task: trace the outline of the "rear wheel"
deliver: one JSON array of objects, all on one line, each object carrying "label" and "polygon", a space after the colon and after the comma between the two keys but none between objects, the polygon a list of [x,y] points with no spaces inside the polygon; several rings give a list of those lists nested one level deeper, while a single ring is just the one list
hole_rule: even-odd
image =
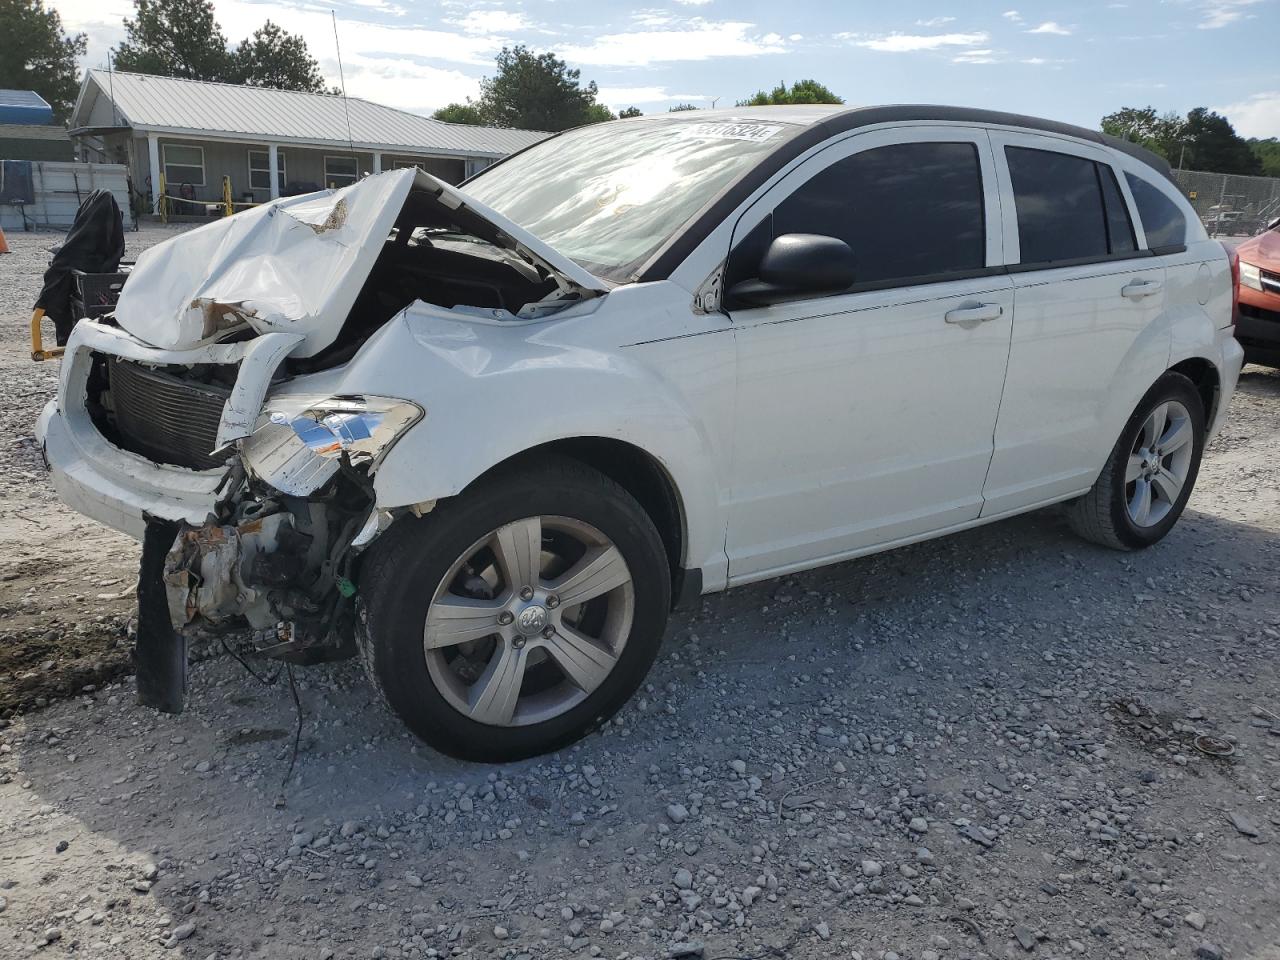
[{"label": "rear wheel", "polygon": [[1074,530],[1087,539],[1117,549],[1137,549],[1155,544],[1170,531],[1181,514],[1194,486],[1202,455],[1205,431],[1203,402],[1191,381],[1178,373],[1167,373],[1148,391],[1127,424],[1092,490],[1068,506],[1068,518]]},{"label": "rear wheel", "polygon": [[573,462],[555,460],[489,480],[423,518],[402,520],[377,542],[361,573],[360,643],[366,668],[391,707],[419,737],[443,752],[466,759],[499,762],[545,753],[578,739],[614,713],[636,689],[657,654],[670,605],[670,577],[663,544],[649,517],[627,492],[604,476]]}]

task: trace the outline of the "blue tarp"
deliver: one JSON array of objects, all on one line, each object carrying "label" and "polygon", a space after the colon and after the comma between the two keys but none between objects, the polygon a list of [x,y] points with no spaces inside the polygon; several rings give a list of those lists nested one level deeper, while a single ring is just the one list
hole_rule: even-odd
[{"label": "blue tarp", "polygon": [[33,90],[0,90],[0,124],[18,124],[41,125],[51,124],[53,120],[53,111],[51,106]]}]

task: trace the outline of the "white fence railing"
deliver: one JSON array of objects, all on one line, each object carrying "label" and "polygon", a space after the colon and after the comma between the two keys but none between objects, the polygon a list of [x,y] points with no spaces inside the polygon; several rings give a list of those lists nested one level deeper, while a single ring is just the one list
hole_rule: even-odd
[{"label": "white fence railing", "polygon": [[7,232],[46,227],[64,228],[70,226],[82,200],[97,188],[111,191],[122,211],[126,228],[133,227],[133,217],[129,200],[127,167],[122,164],[110,164],[55,161],[31,161],[33,196],[30,203],[0,203],[0,228]]}]

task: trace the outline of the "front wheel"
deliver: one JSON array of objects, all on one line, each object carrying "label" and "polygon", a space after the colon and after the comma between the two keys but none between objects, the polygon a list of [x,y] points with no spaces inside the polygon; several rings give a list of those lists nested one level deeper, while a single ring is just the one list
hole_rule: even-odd
[{"label": "front wheel", "polygon": [[1200,397],[1190,380],[1178,373],[1167,373],[1151,388],[1135,410],[1091,491],[1069,505],[1067,515],[1074,530],[1081,536],[1099,544],[1122,550],[1145,548],[1159,541],[1171,530],[1184,509],[1198,474],[1205,439],[1205,411]]},{"label": "front wheel", "polygon": [[641,682],[657,654],[670,606],[670,575],[664,546],[650,518],[625,490],[601,474],[572,461],[548,460],[485,481],[421,519],[403,518],[375,544],[361,571],[358,638],[367,672],[395,713],[422,739],[442,752],[468,760],[503,762],[548,752],[576,740],[616,712]]}]

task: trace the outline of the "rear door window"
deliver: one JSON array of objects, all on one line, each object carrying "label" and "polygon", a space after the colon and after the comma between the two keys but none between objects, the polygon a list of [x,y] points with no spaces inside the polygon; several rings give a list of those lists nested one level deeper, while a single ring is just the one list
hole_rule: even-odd
[{"label": "rear door window", "polygon": [[1157,252],[1176,250],[1185,246],[1187,225],[1183,213],[1173,201],[1160,189],[1139,176],[1126,172],[1126,179],[1144,229],[1148,248]]},{"label": "rear door window", "polygon": [[1039,264],[1104,258],[1111,253],[1107,213],[1097,163],[1088,158],[1046,150],[1006,146],[1005,152],[1014,194],[1020,246],[1020,263]]},{"label": "rear door window", "polygon": [[976,145],[968,142],[912,142],[869,149],[837,161],[800,186],[776,208],[773,215],[772,236],[794,233],[820,234],[840,238],[850,245],[855,257],[857,284],[901,284],[984,269],[986,248],[981,168]]}]

